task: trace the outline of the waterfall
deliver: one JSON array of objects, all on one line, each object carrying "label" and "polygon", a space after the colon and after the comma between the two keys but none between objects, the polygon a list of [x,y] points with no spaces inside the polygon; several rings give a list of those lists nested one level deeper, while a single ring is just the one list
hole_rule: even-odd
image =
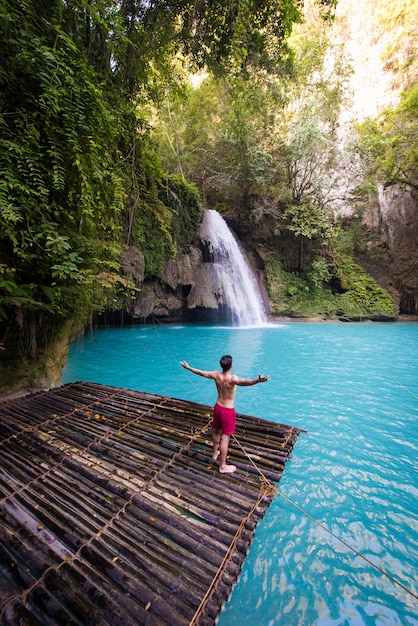
[{"label": "waterfall", "polygon": [[254,326],[261,325],[267,321],[263,303],[263,298],[256,279],[235,238],[225,221],[216,210],[207,210],[204,215],[200,230],[200,238],[207,247],[207,255],[206,262],[211,263],[213,269],[211,273],[213,285],[213,293],[217,292],[218,302],[224,304],[232,317],[232,322],[240,326]]}]

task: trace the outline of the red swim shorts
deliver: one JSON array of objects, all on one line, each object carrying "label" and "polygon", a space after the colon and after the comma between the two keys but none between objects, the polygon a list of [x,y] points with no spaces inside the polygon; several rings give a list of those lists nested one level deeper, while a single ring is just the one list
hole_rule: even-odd
[{"label": "red swim shorts", "polygon": [[227,408],[220,405],[216,403],[214,407],[213,414],[213,420],[212,425],[214,430],[222,430],[222,434],[230,435],[234,434],[235,430],[236,422],[236,412],[234,408]]}]

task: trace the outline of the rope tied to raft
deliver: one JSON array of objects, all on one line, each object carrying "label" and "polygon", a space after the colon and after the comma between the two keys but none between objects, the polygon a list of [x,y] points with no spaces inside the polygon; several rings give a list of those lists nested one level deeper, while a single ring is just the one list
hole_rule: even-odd
[{"label": "rope tied to raft", "polygon": [[237,549],[237,544],[241,536],[243,530],[246,524],[251,518],[257,508],[265,497],[274,495],[275,487],[266,479],[265,481],[261,480],[258,497],[247,514],[242,520],[214,577],[207,591],[188,626],[196,626],[200,617],[204,614],[205,608],[217,590],[218,586],[222,581],[222,577],[232,559],[234,553]]},{"label": "rope tied to raft", "polygon": [[347,548],[370,565],[382,575],[388,578],[396,585],[400,587],[411,596],[418,599],[418,595],[408,588],[401,582],[394,577],[365,556],[347,542],[341,538],[326,526],[289,498],[275,485],[264,476],[262,472],[235,437],[233,436],[234,440],[244,453],[252,464],[259,472],[261,482],[266,484],[273,488],[276,493],[297,509],[306,517],[312,521]]}]

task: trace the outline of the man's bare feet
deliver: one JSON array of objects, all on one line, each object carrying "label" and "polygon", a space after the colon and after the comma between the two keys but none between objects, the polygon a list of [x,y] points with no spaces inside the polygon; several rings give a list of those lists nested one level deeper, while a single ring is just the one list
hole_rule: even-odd
[{"label": "man's bare feet", "polygon": [[234,473],[236,470],[236,466],[234,465],[226,465],[224,466],[219,468],[219,472],[222,473]]},{"label": "man's bare feet", "polygon": [[212,456],[212,461],[215,462],[216,462],[219,456],[220,452],[219,450],[213,455]]}]

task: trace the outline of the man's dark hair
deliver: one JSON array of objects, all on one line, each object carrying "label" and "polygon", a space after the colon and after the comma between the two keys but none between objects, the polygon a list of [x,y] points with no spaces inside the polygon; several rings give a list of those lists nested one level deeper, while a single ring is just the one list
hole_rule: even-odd
[{"label": "man's dark hair", "polygon": [[231,369],[232,365],[232,356],[228,355],[223,355],[220,360],[220,364],[222,368],[223,372],[225,372]]}]

